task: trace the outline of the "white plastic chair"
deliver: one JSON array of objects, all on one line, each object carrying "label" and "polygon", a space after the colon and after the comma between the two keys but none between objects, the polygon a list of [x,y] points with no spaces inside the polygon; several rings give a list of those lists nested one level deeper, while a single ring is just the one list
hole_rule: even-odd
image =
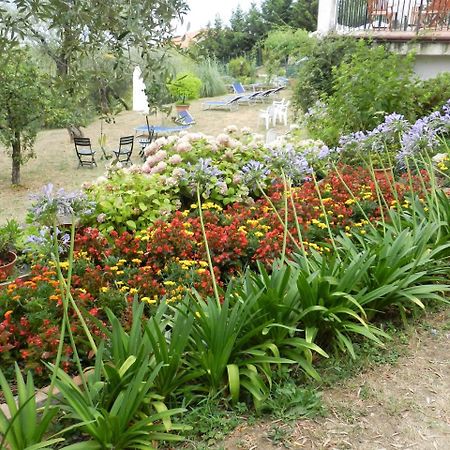
[{"label": "white plastic chair", "polygon": [[263,110],[260,110],[259,118],[264,120],[266,129],[267,131],[269,128],[270,124],[275,125],[276,113],[276,108],[272,105]]},{"label": "white plastic chair", "polygon": [[280,103],[276,106],[276,113],[274,121],[275,124],[278,121],[286,126],[287,126],[288,118],[288,109],[290,104],[290,100],[286,101],[284,99],[281,101],[276,103]]}]

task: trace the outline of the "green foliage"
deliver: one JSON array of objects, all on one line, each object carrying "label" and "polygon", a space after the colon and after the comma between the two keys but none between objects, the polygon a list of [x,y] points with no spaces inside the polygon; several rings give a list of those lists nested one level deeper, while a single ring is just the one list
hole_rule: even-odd
[{"label": "green foliage", "polygon": [[202,82],[201,93],[201,97],[213,97],[221,95],[226,93],[227,89],[223,79],[222,75],[218,62],[209,58],[208,58],[197,63],[196,70],[196,74]]},{"label": "green foliage", "polygon": [[263,408],[264,412],[270,415],[276,419],[280,419],[284,421],[295,420],[301,418],[312,418],[324,414],[324,408],[322,404],[321,394],[311,388],[300,387],[293,378],[283,377],[274,384],[270,397],[265,402]]},{"label": "green foliage", "polygon": [[78,386],[73,379],[60,369],[56,368],[58,378],[56,384],[62,395],[61,403],[66,412],[91,439],[87,441],[63,447],[68,450],[92,448],[96,449],[113,448],[126,450],[132,448],[152,448],[153,442],[163,440],[167,441],[182,440],[180,436],[168,433],[172,430],[179,430],[184,428],[171,423],[171,416],[181,413],[183,409],[167,409],[159,396],[154,393],[154,380],[162,365],[150,367],[149,354],[140,358],[130,354],[120,367],[104,359],[104,348],[101,344],[96,355],[94,369],[85,374],[85,381],[82,386]]},{"label": "green foliage", "polygon": [[450,73],[444,72],[435,77],[427,80],[423,80],[418,83],[417,88],[418,92],[416,102],[417,100],[416,116],[423,116],[440,109],[450,98]]},{"label": "green foliage", "polygon": [[236,79],[244,83],[250,82],[254,80],[255,74],[255,66],[246,58],[242,57],[238,57],[229,61],[228,66],[228,70],[231,76]]},{"label": "green foliage", "polygon": [[87,189],[88,196],[97,203],[97,207],[91,219],[96,221],[100,230],[108,233],[114,229],[119,232],[129,229],[133,230],[146,228],[151,222],[175,209],[176,205],[173,195],[174,190],[170,191],[161,184],[158,176],[150,177],[140,174],[134,174],[120,170],[113,170],[104,178]]},{"label": "green foliage", "polygon": [[240,400],[243,392],[251,396],[257,409],[266,398],[270,391],[273,375],[273,364],[291,364],[295,362],[281,357],[277,348],[269,339],[263,337],[254,342],[254,338],[261,334],[265,327],[271,323],[271,319],[267,318],[262,324],[255,327],[249,327],[256,315],[253,311],[258,297],[252,294],[241,297],[234,291],[232,283],[224,294],[224,301],[220,304],[210,298],[204,300],[197,293],[190,303],[191,313],[196,319],[193,324],[192,339],[189,350],[192,364],[203,370],[203,375],[200,379],[210,396],[215,396],[225,388],[234,403]]},{"label": "green foliage", "polygon": [[236,404],[233,409],[225,409],[218,400],[212,399],[208,399],[194,408],[184,415],[183,420],[186,424],[191,425],[192,429],[187,435],[195,437],[196,441],[200,440],[205,443],[204,446],[196,446],[198,450],[203,449],[210,449],[214,445],[223,440],[225,436],[234,430],[242,421],[242,416],[247,410],[246,404],[242,403]]},{"label": "green foliage", "polygon": [[194,75],[190,73],[181,73],[177,75],[176,79],[171,82],[167,86],[170,93],[176,100],[178,104],[186,104],[186,100],[191,100],[199,98],[202,85],[201,80]]},{"label": "green foliage", "polygon": [[12,184],[20,184],[20,166],[34,156],[33,147],[37,133],[43,123],[45,115],[45,101],[48,96],[48,89],[44,79],[35,66],[28,60],[26,51],[14,50],[9,53],[2,53],[0,57],[0,142],[5,145],[8,154],[12,159]]},{"label": "green foliage", "polygon": [[2,371],[0,369],[0,385],[4,401],[7,407],[7,414],[0,408],[0,449],[19,450],[50,450],[54,444],[64,440],[61,438],[57,438],[46,440],[45,436],[53,419],[58,412],[58,408],[53,407],[43,412],[38,408],[36,400],[36,394],[32,374],[28,373],[25,381],[16,363],[15,368],[16,378],[14,388],[17,389],[17,402],[14,397],[13,392],[6,379]]},{"label": "green foliage", "polygon": [[16,220],[12,219],[11,220],[7,220],[6,224],[0,227],[0,256],[5,253],[9,251],[14,251],[20,241],[23,231],[19,224]]},{"label": "green foliage", "polygon": [[404,115],[408,120],[414,117],[414,108],[416,101],[414,94],[415,79],[413,69],[414,59],[412,55],[404,56],[389,52],[384,46],[376,46],[369,48],[361,42],[355,53],[333,70],[333,93],[328,98],[328,107],[330,116],[333,117],[340,134],[362,130],[373,129],[385,115],[395,112]]},{"label": "green foliage", "polygon": [[269,76],[279,73],[282,68],[288,63],[294,63],[301,58],[310,53],[315,42],[315,39],[310,37],[307,31],[300,29],[296,29],[284,27],[271,30],[264,41],[265,63],[265,68]]},{"label": "green foliage", "polygon": [[293,98],[294,104],[305,112],[318,100],[324,95],[330,95],[332,91],[333,68],[339,66],[341,61],[356,50],[357,44],[357,40],[353,37],[347,37],[341,36],[329,35],[319,40],[316,40],[312,48],[311,52],[307,55],[308,59],[300,66]]},{"label": "green foliage", "polygon": [[309,110],[305,117],[305,121],[312,137],[322,139],[329,145],[336,145],[341,135],[362,130],[370,130],[376,127],[384,116],[394,112],[405,115],[406,119],[411,120],[415,118],[416,96],[416,81],[413,71],[413,63],[414,59],[412,55],[403,56],[390,52],[380,45],[371,47],[361,40],[351,55],[341,62],[339,66],[332,68],[332,83],[330,92],[323,91],[320,100]]}]

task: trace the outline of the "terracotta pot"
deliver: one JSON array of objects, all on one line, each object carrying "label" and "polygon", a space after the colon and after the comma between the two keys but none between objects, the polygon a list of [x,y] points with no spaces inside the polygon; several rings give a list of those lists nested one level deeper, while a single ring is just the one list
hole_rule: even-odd
[{"label": "terracotta pot", "polygon": [[15,266],[15,264],[17,260],[17,256],[13,251],[12,253],[11,251],[6,254],[6,258],[1,259],[5,259],[9,262],[0,266],[0,279],[7,278],[10,276]]},{"label": "terracotta pot", "polygon": [[177,112],[185,111],[189,109],[190,105],[175,105]]}]

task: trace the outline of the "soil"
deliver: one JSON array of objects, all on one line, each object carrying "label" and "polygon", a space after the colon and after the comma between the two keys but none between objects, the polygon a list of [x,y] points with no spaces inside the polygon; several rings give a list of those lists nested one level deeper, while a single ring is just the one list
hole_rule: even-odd
[{"label": "soil", "polygon": [[381,450],[393,449],[450,450],[450,311],[447,307],[445,311],[429,316],[418,329],[411,330],[411,337],[405,353],[394,365],[377,366],[323,392],[323,399],[328,413],[322,418],[285,423],[281,421],[266,422],[253,426],[241,426],[219,448],[230,450],[314,449],[340,449]]}]

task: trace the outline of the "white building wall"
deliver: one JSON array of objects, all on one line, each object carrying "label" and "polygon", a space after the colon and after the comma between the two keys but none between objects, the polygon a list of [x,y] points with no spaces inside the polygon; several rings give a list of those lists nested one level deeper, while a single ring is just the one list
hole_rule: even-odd
[{"label": "white building wall", "polygon": [[326,34],[335,30],[337,21],[337,0],[319,0],[318,11],[318,22],[317,29],[318,33],[322,34]]},{"label": "white building wall", "polygon": [[450,56],[446,55],[438,55],[434,56],[422,55],[417,55],[415,61],[415,65],[414,69],[416,73],[419,77],[423,79],[427,79],[432,78],[441,73],[450,72]]}]

